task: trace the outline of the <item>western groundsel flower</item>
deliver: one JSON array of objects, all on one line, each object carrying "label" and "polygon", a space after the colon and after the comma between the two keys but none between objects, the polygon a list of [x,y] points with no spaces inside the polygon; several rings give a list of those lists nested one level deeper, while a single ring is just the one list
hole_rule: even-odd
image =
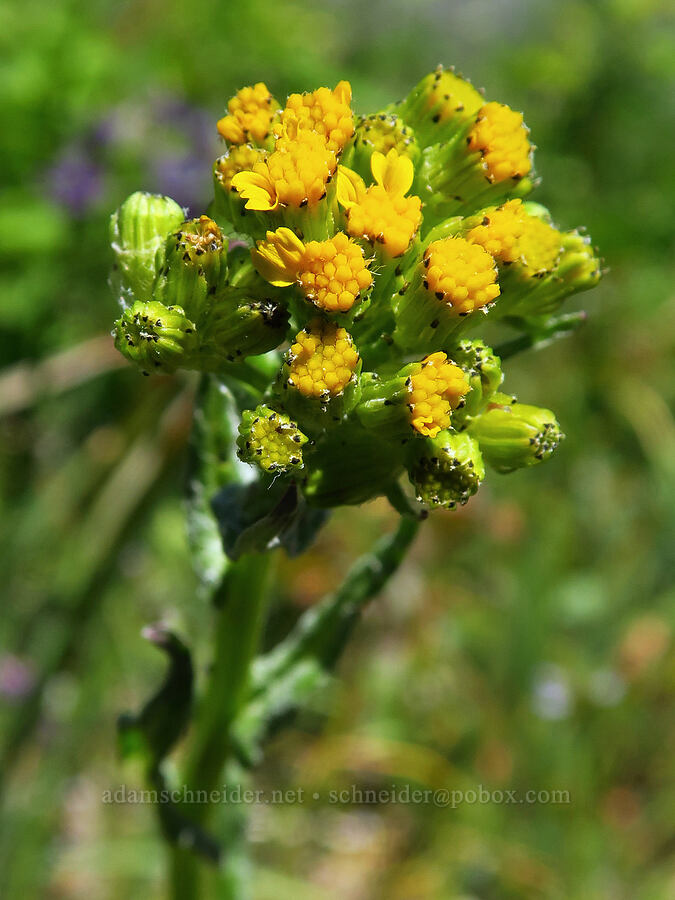
[{"label": "western groundsel flower", "polygon": [[488,467],[502,473],[549,458],[563,436],[553,413],[500,393],[503,376],[499,355],[475,333],[486,323],[515,330],[526,345],[542,344],[567,326],[561,307],[567,296],[594,286],[600,277],[600,262],[583,232],[558,230],[547,209],[525,198],[536,185],[532,142],[522,114],[486,97],[455,72],[439,69],[423,78],[403,101],[367,115],[354,116],[349,82],[290,95],[282,107],[262,82],[237,92],[216,128],[226,144],[214,167],[214,200],[206,215],[187,221],[173,200],[139,193],[126,200],[112,219],[116,288],[124,310],[115,325],[116,347],[146,373],[194,369],[241,383],[238,455],[265,479],[286,479],[315,507],[354,503],[399,490],[407,476],[410,503],[430,508],[462,506],[477,491]]}]

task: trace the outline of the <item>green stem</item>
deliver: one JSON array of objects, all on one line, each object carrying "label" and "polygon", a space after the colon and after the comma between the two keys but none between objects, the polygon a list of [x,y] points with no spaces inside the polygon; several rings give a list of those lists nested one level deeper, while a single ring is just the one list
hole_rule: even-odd
[{"label": "green stem", "polygon": [[[198,803],[198,792],[210,792],[221,787],[221,776],[225,765],[232,755],[230,727],[239,710],[247,689],[251,663],[257,650],[263,618],[270,559],[269,554],[248,555],[231,564],[215,599],[217,610],[214,657],[205,692],[197,714],[191,751],[186,764],[183,781],[186,790],[191,791],[195,802],[185,805],[184,812],[195,824],[207,827],[215,809],[212,803]],[[189,848],[177,846],[172,849],[172,900],[197,900],[201,896],[202,864]],[[218,897],[237,899],[241,896],[240,886],[234,884],[230,872],[231,862],[240,851],[240,847],[229,845],[223,848],[223,858],[217,878],[219,883]]]}]

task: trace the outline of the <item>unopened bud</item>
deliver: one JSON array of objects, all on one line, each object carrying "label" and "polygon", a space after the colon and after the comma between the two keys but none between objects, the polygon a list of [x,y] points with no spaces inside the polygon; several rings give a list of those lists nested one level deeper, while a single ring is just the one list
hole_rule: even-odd
[{"label": "unopened bud", "polygon": [[179,229],[170,234],[165,244],[165,262],[156,283],[155,298],[168,305],[179,305],[199,324],[213,298],[224,285],[227,275],[227,243],[216,223],[206,215],[199,218],[183,222]]},{"label": "unopened bud", "polygon": [[185,217],[182,208],[171,198],[139,191],[129,196],[111,217],[110,224],[111,245],[115,256],[115,264],[123,302],[131,302],[135,299],[150,301],[157,269],[162,265],[164,244],[168,233],[179,226]]},{"label": "unopened bud", "polygon": [[488,409],[471,422],[468,431],[477,440],[486,463],[498,472],[507,473],[519,468],[535,465],[551,456],[564,436],[553,413],[547,409],[515,402],[501,404],[501,395],[496,395],[496,402],[489,404]]},{"label": "unopened bud", "polygon": [[177,306],[167,307],[158,302],[136,301],[124,311],[114,326],[115,347],[127,358],[135,363],[148,375],[152,372],[171,374],[179,368],[195,368],[197,339],[195,325],[187,318],[182,308]]},{"label": "unopened bud", "polygon": [[451,70],[445,70],[440,66],[436,71],[425,76],[396,110],[402,119],[414,129],[422,146],[446,143],[464,126],[473,119],[484,102],[483,96],[465,79]]},{"label": "unopened bud", "polygon": [[261,354],[277,348],[285,339],[288,322],[287,310],[273,299],[237,299],[236,291],[231,292],[233,297],[226,291],[224,295],[218,298],[208,312],[200,329],[200,351],[203,369],[216,372],[223,361],[233,362],[248,356]]},{"label": "unopened bud", "polygon": [[431,507],[455,508],[456,505],[464,505],[477,490],[485,475],[483,460],[477,441],[465,432],[459,433],[444,431],[432,438],[413,444],[414,456],[409,468],[409,477],[415,488],[418,500]]}]

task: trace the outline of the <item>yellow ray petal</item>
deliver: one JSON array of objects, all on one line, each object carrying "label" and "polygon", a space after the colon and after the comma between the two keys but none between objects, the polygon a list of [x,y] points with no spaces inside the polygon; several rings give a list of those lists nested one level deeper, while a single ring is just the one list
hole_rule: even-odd
[{"label": "yellow ray petal", "polygon": [[350,82],[342,79],[337,85],[333,92],[336,98],[341,102],[347,105],[351,104],[352,94],[352,90]]},{"label": "yellow ray petal", "polygon": [[361,178],[357,173],[345,166],[339,165],[337,172],[337,197],[338,201],[344,208],[348,209],[357,204],[366,191],[365,184]]},{"label": "yellow ray petal", "polygon": [[252,249],[251,254],[252,260],[257,270],[267,281],[276,286],[289,286],[295,282],[304,253],[304,245],[294,232],[287,228],[279,228],[276,232],[268,231],[266,235],[266,240],[258,242],[257,248]]},{"label": "yellow ray petal", "polygon": [[259,172],[253,171],[246,171],[236,174],[233,178],[231,184],[243,199],[247,200],[246,209],[258,211],[268,211],[276,209],[278,201],[274,187],[269,177]]},{"label": "yellow ray petal", "polygon": [[406,156],[400,156],[395,148],[391,148],[386,156],[378,151],[374,152],[371,158],[371,169],[376,182],[382,186],[388,193],[404,195],[412,186],[414,175],[414,167],[410,158]]}]

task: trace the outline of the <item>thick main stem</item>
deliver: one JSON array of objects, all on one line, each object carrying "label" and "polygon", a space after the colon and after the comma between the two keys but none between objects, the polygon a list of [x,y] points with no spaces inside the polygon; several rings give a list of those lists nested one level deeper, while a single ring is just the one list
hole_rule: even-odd
[{"label": "thick main stem", "polygon": [[[185,812],[195,824],[208,827],[215,805],[210,802],[199,802],[199,797],[208,797],[220,784],[220,776],[231,755],[230,727],[240,708],[247,687],[251,662],[257,650],[263,617],[270,562],[269,554],[257,554],[243,557],[230,566],[216,598],[217,611],[215,626],[213,662],[205,692],[197,714],[191,752],[186,764],[183,782],[186,792],[191,791],[195,802],[185,805]],[[172,900],[198,900],[203,866],[191,848],[177,846],[172,851]],[[239,900],[239,892],[226,886],[232,881],[228,875],[229,859],[236,851],[232,846],[224,846],[222,872],[216,876],[221,886],[217,896]]]}]

